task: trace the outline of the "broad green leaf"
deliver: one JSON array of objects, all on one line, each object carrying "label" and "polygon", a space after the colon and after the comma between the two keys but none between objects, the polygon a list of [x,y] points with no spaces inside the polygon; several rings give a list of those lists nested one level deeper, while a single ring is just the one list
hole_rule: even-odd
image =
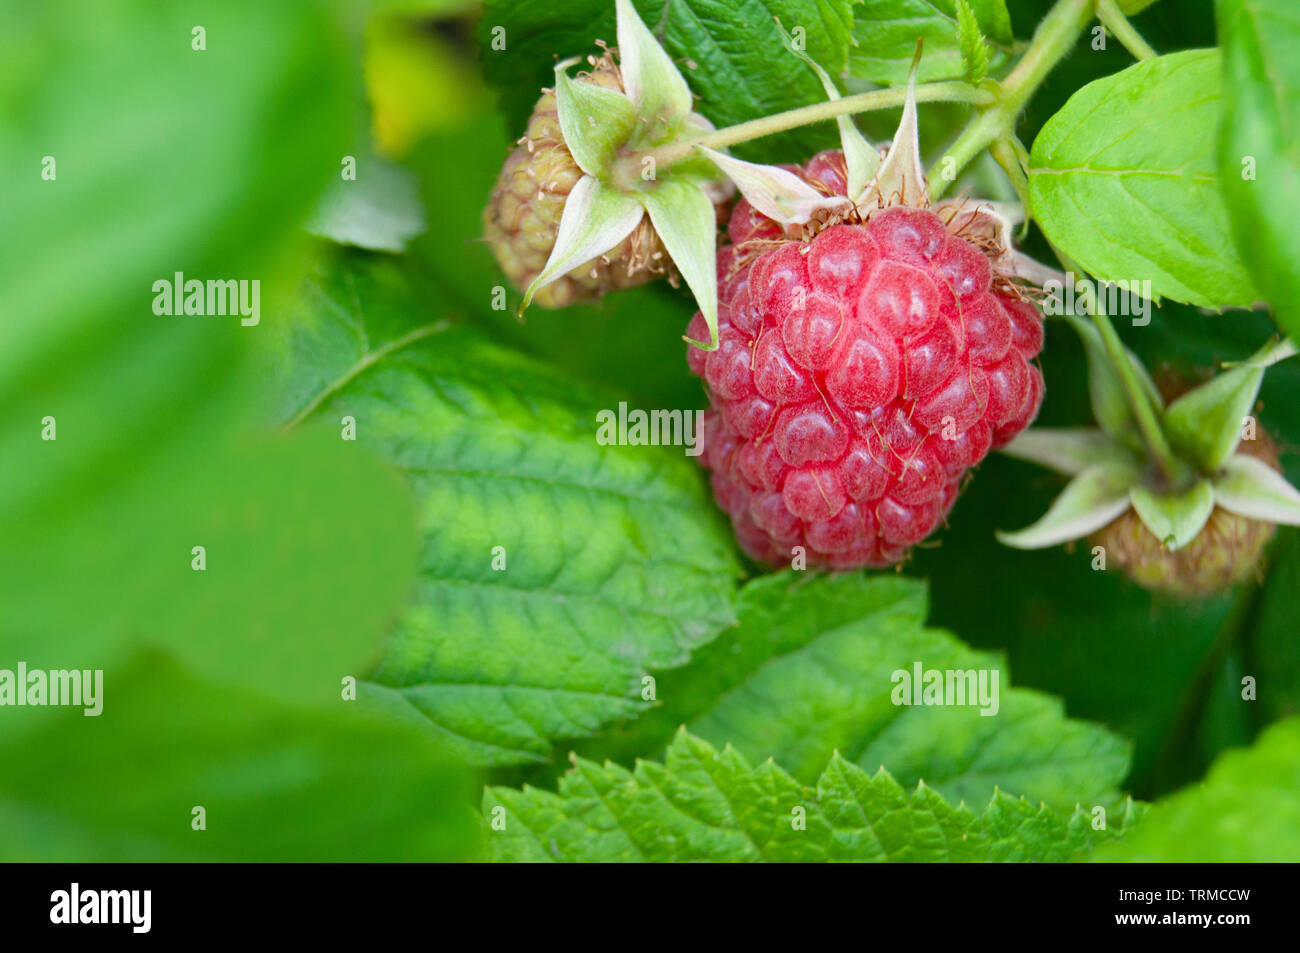
[{"label": "broad green leaf", "polygon": [[567,60],[557,65],[555,73],[555,90],[558,114],[565,143],[579,166],[589,176],[602,177],[608,170],[610,161],[618,148],[627,141],[636,127],[638,121],[636,108],[626,95],[591,83],[572,81],[566,71],[574,62]]},{"label": "broad green leaf", "polygon": [[1138,477],[1138,469],[1128,464],[1098,463],[1080,472],[1053,502],[1044,516],[1030,526],[1015,532],[1000,531],[996,537],[1004,544],[1015,548],[1036,549],[1054,546],[1080,538],[1105,526],[1125,512],[1130,507],[1130,491]]},{"label": "broad green leaf", "polygon": [[1164,414],[1164,427],[1172,443],[1207,473],[1216,472],[1235,450],[1240,440],[1247,417],[1255,406],[1265,370],[1295,353],[1295,345],[1288,339],[1271,341],[1248,359],[1227,365],[1228,369],[1183,395],[1168,407]]},{"label": "broad green leaf", "polygon": [[[959,79],[965,74],[957,0],[865,0],[855,7],[853,35],[856,42],[850,53],[850,74],[855,78],[883,85],[901,85],[907,81],[918,37],[924,40],[924,51],[917,77],[920,82]],[[1005,0],[967,0],[976,26],[998,47],[991,52],[994,64],[1000,62],[1014,39]]]},{"label": "broad green leaf", "polygon": [[403,614],[362,698],[422,724],[478,764],[506,764],[547,759],[555,739],[583,736],[646,707],[641,680],[648,670],[678,666],[733,618],[729,600],[739,569],[731,534],[714,509],[695,462],[680,447],[602,446],[597,439],[599,411],[619,412],[620,395],[586,386],[491,344],[467,328],[446,328],[395,264],[348,255],[305,284],[294,309],[281,418],[333,425],[346,415],[356,419],[357,444],[372,448],[405,474],[417,498],[423,539],[419,574],[411,604]]},{"label": "broad green leaf", "polygon": [[1192,786],[1150,807],[1138,828],[1123,842],[1099,851],[1094,859],[1109,862],[1170,863],[1193,862],[1293,862],[1300,853],[1300,719],[1290,718],[1267,729],[1250,749],[1229,751],[1216,762],[1203,783]]},{"label": "broad green leaf", "polygon": [[1061,814],[994,790],[977,801],[978,815],[964,804],[954,805],[923,783],[908,792],[885,769],[870,774],[833,752],[810,787],[802,785],[770,760],[756,766],[730,746],[720,751],[683,730],[673,739],[663,764],[640,761],[634,770],[575,758],[573,771],[560,780],[559,794],[533,789],[488,788],[483,795],[483,813],[505,827],[484,831],[489,857],[499,861],[781,862],[786,861],[1063,861],[1092,852],[1096,845],[1122,836],[1141,812],[1130,800],[1120,806],[1103,831],[1093,831],[1089,814],[1081,808]]},{"label": "broad green leaf", "polygon": [[[685,78],[695,96],[694,108],[718,128],[823,100],[821,86],[798,59],[785,50],[781,28],[803,38],[806,53],[835,75],[842,74],[848,60],[853,11],[850,0],[675,0],[637,0],[637,10]],[[615,4],[609,0],[573,0],[558,6],[551,0],[487,0],[478,26],[485,78],[502,94],[512,138],[521,131],[555,60],[594,51],[596,38],[615,43]],[[757,161],[800,161],[817,150],[836,145],[833,125],[821,124],[775,135],[735,148],[736,155]],[[493,30],[504,30],[506,49],[492,49]]]},{"label": "broad green leaf", "polygon": [[1259,295],[1231,238],[1227,211],[1215,165],[1212,143],[1220,112],[1220,57],[1214,50],[1191,50],[1138,63],[1117,74],[1088,84],[1045,124],[1032,146],[1029,173],[1029,199],[1033,216],[1051,243],[1095,278],[1107,281],[1150,281],[1153,302],[1165,298],[1211,308],[1251,305]]},{"label": "broad green leaf", "polygon": [[520,313],[527,307],[536,292],[574,269],[613,248],[635,229],[644,215],[644,209],[636,199],[603,185],[594,177],[585,174],[574,186],[565,203],[553,248],[545,266],[525,291]]},{"label": "broad green leaf", "polygon": [[412,173],[403,167],[371,155],[358,156],[355,179],[341,179],[335,182],[306,226],[309,232],[341,244],[373,250],[397,253],[404,251],[409,241],[424,231],[426,224],[417,181]]},{"label": "broad green leaf", "polygon": [[1300,492],[1288,482],[1284,476],[1259,459],[1238,453],[1227,460],[1220,475],[1213,482],[1213,495],[1216,502],[1225,509],[1250,518],[1275,523],[1300,525]]},{"label": "broad green leaf", "polygon": [[1294,54],[1300,38],[1300,24],[1292,0],[1217,0],[1216,11],[1219,39],[1223,51],[1224,91],[1223,120],[1218,139],[1218,166],[1229,210],[1233,237],[1262,294],[1272,305],[1277,321],[1292,334],[1300,333],[1300,281],[1294,263],[1300,259],[1300,226],[1295,213],[1300,203],[1300,85],[1300,62]]},{"label": "broad green leaf", "polygon": [[[333,702],[310,708],[257,696],[231,678],[216,683],[197,679],[167,655],[144,652],[104,673],[102,713],[87,719],[78,708],[53,710],[39,732],[25,741],[0,740],[0,857],[7,861],[252,861],[463,860],[476,848],[470,778],[434,750],[425,736],[410,727],[377,722],[335,693]],[[203,829],[196,829],[195,807],[203,808]]]},{"label": "broad green leaf", "polygon": [[999,451],[1009,456],[1037,463],[1071,476],[1076,475],[1096,463],[1136,463],[1132,454],[1101,431],[1094,428],[1077,428],[1059,429],[1034,427],[1023,432]]},{"label": "broad green leaf", "polygon": [[1203,529],[1215,507],[1215,493],[1208,479],[1200,479],[1181,492],[1158,493],[1142,485],[1134,486],[1129,494],[1133,507],[1146,528],[1170,550],[1176,550],[1190,543]]},{"label": "broad green leaf", "polygon": [[[1110,803],[1127,766],[1127,744],[1099,727],[1066,719],[1057,700],[1010,686],[1006,669],[995,656],[970,650],[947,633],[923,627],[927,608],[924,584],[911,579],[856,575],[807,578],[795,572],[754,579],[742,591],[738,606],[740,624],[700,650],[685,669],[660,674],[655,690],[660,704],[611,742],[583,745],[582,755],[625,760],[658,752],[679,724],[714,745],[731,744],[753,762],[770,756],[803,783],[812,783],[835,750],[870,773],[883,765],[904,785],[922,781],[949,799],[981,804],[993,786],[1066,811],[1076,804]],[[998,677],[997,714],[982,715],[980,706],[952,707],[895,705],[896,672],[912,674],[917,663],[930,670],[983,670]]]},{"label": "broad green leaf", "polygon": [[718,342],[718,317],[716,257],[717,220],[714,205],[699,185],[687,179],[666,179],[642,189],[639,196],[668,254],[693,293],[710,331],[710,341],[697,343],[711,350],[716,349]]}]

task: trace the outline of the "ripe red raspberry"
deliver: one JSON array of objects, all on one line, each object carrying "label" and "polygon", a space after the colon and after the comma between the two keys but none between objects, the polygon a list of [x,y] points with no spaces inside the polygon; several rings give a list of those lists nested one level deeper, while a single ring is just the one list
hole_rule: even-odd
[{"label": "ripe red raspberry", "polygon": [[[703,456],[717,500],[731,517],[742,547],[756,560],[774,565],[790,563],[793,546],[803,546],[808,564],[841,569],[896,564],[948,515],[966,471],[1023,430],[1036,416],[1043,396],[1043,377],[1031,362],[1043,345],[1042,321],[1035,307],[1018,298],[1006,280],[996,280],[989,257],[928,209],[898,205],[877,211],[865,224],[834,224],[809,238],[787,239],[780,227],[741,199],[728,222],[731,243],[718,251],[720,345],[715,352],[688,349],[689,367],[707,383],[712,409],[706,413]],[[843,157],[837,151],[816,155],[801,172],[805,179],[831,193],[845,193]],[[687,335],[707,340],[703,317],[696,313]]]}]

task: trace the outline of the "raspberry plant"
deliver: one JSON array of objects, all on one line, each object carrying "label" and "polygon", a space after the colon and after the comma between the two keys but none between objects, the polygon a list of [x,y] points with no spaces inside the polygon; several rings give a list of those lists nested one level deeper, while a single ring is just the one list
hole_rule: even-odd
[{"label": "raspberry plant", "polygon": [[[204,53],[176,47],[197,21],[187,6],[113,0],[127,26],[109,32],[53,0],[0,35],[8,82],[0,161],[23,171],[57,158],[57,177],[20,176],[0,209],[0,259],[10,334],[1,350],[0,702],[9,665],[103,667],[110,693],[94,734],[78,712],[0,705],[0,853],[23,859],[948,860],[1271,860],[1300,856],[1300,661],[1294,593],[1300,582],[1297,331],[1297,26],[1287,0],[759,0],[530,0],[378,5],[363,40],[334,5],[228,0]],[[251,330],[212,315],[141,315],[142,288],[175,274],[264,278],[263,322]],[[625,406],[648,414],[610,446],[597,439],[597,416]],[[204,804],[220,824],[198,841],[174,805]],[[347,75],[366,80],[368,115],[355,116]]]}]

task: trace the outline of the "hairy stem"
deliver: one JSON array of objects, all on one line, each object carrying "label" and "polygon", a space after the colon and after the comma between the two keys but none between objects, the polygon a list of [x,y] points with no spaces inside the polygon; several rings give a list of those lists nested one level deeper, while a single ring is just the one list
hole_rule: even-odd
[{"label": "hairy stem", "polygon": [[1133,57],[1140,61],[1155,58],[1158,54],[1141,36],[1129,21],[1115,0],[1097,0],[1096,12],[1099,20],[1120,42]]},{"label": "hairy stem", "polygon": [[[688,140],[675,142],[660,148],[623,157],[619,162],[635,176],[639,176],[642,163],[646,157],[653,158],[656,167],[663,168],[693,155],[696,145],[719,149],[818,122],[869,111],[902,106],[906,98],[906,89],[901,86],[866,92],[790,110],[705,133]],[[958,102],[985,105],[994,102],[994,95],[987,90],[961,82],[937,82],[916,86],[916,102]]]},{"label": "hairy stem", "polygon": [[1154,408],[1113,325],[1103,309],[1098,304],[1093,307],[1091,317],[1101,336],[1108,358],[1120,377],[1129,399],[1129,403],[1152,458],[1168,486],[1176,486],[1190,473],[1189,468],[1175,455],[1166,438]]},{"label": "hairy stem", "polygon": [[1013,186],[1021,204],[1025,209],[1028,216],[1028,182],[1024,164],[1015,146],[1010,139],[1005,137],[997,140],[990,147],[991,154],[1005,173]]}]

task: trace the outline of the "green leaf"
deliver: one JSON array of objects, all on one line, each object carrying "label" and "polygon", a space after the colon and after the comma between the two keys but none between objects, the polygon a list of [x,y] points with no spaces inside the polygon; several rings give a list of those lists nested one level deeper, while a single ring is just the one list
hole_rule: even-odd
[{"label": "green leaf", "polygon": [[1016,532],[998,532],[997,537],[1004,545],[1025,549],[1036,549],[1054,546],[1080,538],[1103,527],[1124,513],[1130,507],[1130,492],[1140,473],[1131,465],[1105,463],[1088,467],[1072,480],[1050,506],[1046,514],[1031,526]]},{"label": "green leaf", "polygon": [[1300,852],[1300,719],[1291,718],[1267,729],[1250,749],[1230,751],[1219,758],[1202,784],[1195,785],[1150,807],[1140,826],[1123,842],[1099,851],[1094,859],[1107,862],[1292,862]]},{"label": "green leaf", "polygon": [[404,252],[409,241],[424,231],[426,224],[417,181],[412,173],[403,167],[371,155],[359,156],[355,180],[336,181],[306,226],[308,231],[343,245],[395,253]]},{"label": "green leaf", "polygon": [[980,30],[978,19],[967,0],[955,0],[958,23],[958,38],[965,78],[971,83],[978,85],[987,75],[989,64],[989,55],[985,40]]},{"label": "green leaf", "polygon": [[1250,306],[1259,295],[1230,236],[1229,221],[1210,143],[1220,112],[1220,58],[1214,50],[1193,50],[1157,57],[1086,85],[1047,122],[1032,145],[1029,173],[1029,199],[1033,215],[1052,244],[1101,281],[1151,281],[1151,300],[1166,298],[1206,307]]},{"label": "green leaf", "polygon": [[402,616],[362,698],[419,722],[478,764],[504,764],[546,760],[556,739],[584,736],[644,708],[641,679],[648,669],[675,667],[734,618],[729,602],[739,570],[732,536],[713,506],[695,462],[680,447],[603,446],[597,441],[598,411],[618,411],[620,395],[586,386],[489,343],[480,335],[429,318],[430,296],[418,292],[395,263],[350,256],[305,284],[292,315],[281,419],[356,420],[358,443],[373,448],[405,474],[418,500],[423,548],[414,599]]},{"label": "green leaf", "polygon": [[1209,480],[1200,479],[1181,492],[1158,493],[1141,485],[1132,487],[1130,495],[1133,508],[1149,531],[1170,550],[1177,550],[1192,541],[1204,527],[1214,509],[1215,494]]},{"label": "green leaf", "polygon": [[1136,464],[1133,455],[1103,432],[1094,428],[1080,428],[1058,429],[1035,427],[1022,433],[1000,451],[1008,456],[1037,463],[1068,475],[1077,475],[1096,463]]},{"label": "green leaf", "polygon": [[1213,482],[1214,500],[1225,509],[1250,518],[1275,523],[1300,525],[1300,492],[1288,482],[1284,476],[1259,459],[1238,453],[1227,460],[1220,475]]},{"label": "green leaf", "polygon": [[[901,85],[907,81],[918,37],[924,40],[924,51],[917,77],[918,82],[958,79],[966,74],[958,0],[866,0],[856,6],[853,33],[855,44],[850,54],[850,74],[855,78],[882,85]],[[1009,48],[1014,39],[1005,0],[967,0],[977,30],[1003,48]],[[999,49],[994,56],[994,64],[1005,58]]]},{"label": "green leaf", "polygon": [[[418,731],[366,718],[336,692],[332,705],[308,708],[258,696],[231,679],[216,683],[199,680],[167,656],[152,651],[104,671],[102,713],[88,720],[79,709],[55,710],[37,734],[25,740],[0,741],[0,857],[7,861],[219,861],[464,860],[475,848],[471,779],[439,754]],[[195,829],[194,807],[203,808],[204,829]]]},{"label": "green leaf", "polygon": [[[781,32],[801,28],[807,54],[837,76],[847,64],[853,15],[852,0],[677,0],[665,5],[661,0],[641,0],[635,6],[680,69],[696,98],[694,108],[718,128],[823,100],[820,85],[799,60],[786,52]],[[567,58],[593,49],[597,38],[613,41],[615,5],[607,0],[573,0],[559,6],[551,0],[487,0],[479,26],[485,75],[490,85],[501,92],[512,137],[522,131],[542,85],[547,85],[553,57]],[[825,124],[786,132],[736,147],[736,155],[757,161],[791,161],[835,145],[834,127]],[[492,30],[505,29],[506,50],[492,50]]]},{"label": "green leaf", "polygon": [[644,215],[644,209],[636,199],[601,183],[591,175],[584,175],[573,188],[564,206],[554,245],[546,265],[526,290],[519,312],[527,308],[536,292],[576,268],[613,248],[635,229]]},{"label": "green leaf", "polygon": [[1168,407],[1162,422],[1171,442],[1206,473],[1215,473],[1234,452],[1240,440],[1246,418],[1254,408],[1266,367],[1294,354],[1294,346],[1286,339],[1268,344],[1251,358],[1235,365],[1183,395]]},{"label": "green leaf", "polygon": [[645,187],[638,195],[668,253],[693,293],[710,332],[710,341],[694,342],[711,350],[718,346],[718,318],[716,258],[717,219],[713,203],[697,183],[685,179],[666,179]]},{"label": "green leaf", "polygon": [[1096,844],[1121,836],[1141,811],[1127,801],[1103,831],[1092,831],[1090,816],[1081,808],[1064,816],[995,790],[978,815],[962,804],[954,806],[923,783],[909,793],[884,769],[872,775],[834,753],[811,788],[805,787],[769,760],[754,768],[744,755],[729,747],[721,751],[682,730],[668,747],[665,763],[639,762],[634,771],[575,758],[573,771],[561,780],[558,795],[535,789],[487,788],[482,802],[485,814],[505,827],[484,832],[491,858],[500,861],[728,861],[1063,861],[1091,851]]},{"label": "green leaf", "polygon": [[[1128,764],[1126,743],[1098,727],[1064,718],[1058,701],[1008,685],[1007,672],[995,656],[970,650],[946,632],[923,627],[927,609],[924,585],[912,579],[856,574],[814,577],[788,572],[752,580],[742,590],[737,609],[740,623],[700,650],[684,669],[659,675],[656,693],[662,707],[648,713],[613,740],[583,745],[580,754],[622,760],[659,751],[680,724],[714,745],[731,744],[753,762],[770,756],[803,783],[813,783],[834,750],[869,772],[883,765],[904,785],[923,781],[949,799],[981,804],[993,786],[1066,810],[1077,804],[1109,803]],[[952,707],[895,705],[896,672],[912,673],[916,662],[931,670],[983,670],[998,677],[998,713],[982,716],[979,706]]]},{"label": "green leaf", "polygon": [[1291,0],[1217,0],[1216,7],[1219,40],[1223,51],[1224,91],[1223,120],[1218,139],[1218,166],[1228,206],[1233,236],[1263,296],[1271,302],[1278,322],[1292,334],[1300,333],[1300,281],[1294,263],[1300,259],[1300,226],[1294,211],[1300,207],[1300,154],[1295,147],[1300,135],[1300,66],[1293,52],[1300,41],[1300,25]]}]

